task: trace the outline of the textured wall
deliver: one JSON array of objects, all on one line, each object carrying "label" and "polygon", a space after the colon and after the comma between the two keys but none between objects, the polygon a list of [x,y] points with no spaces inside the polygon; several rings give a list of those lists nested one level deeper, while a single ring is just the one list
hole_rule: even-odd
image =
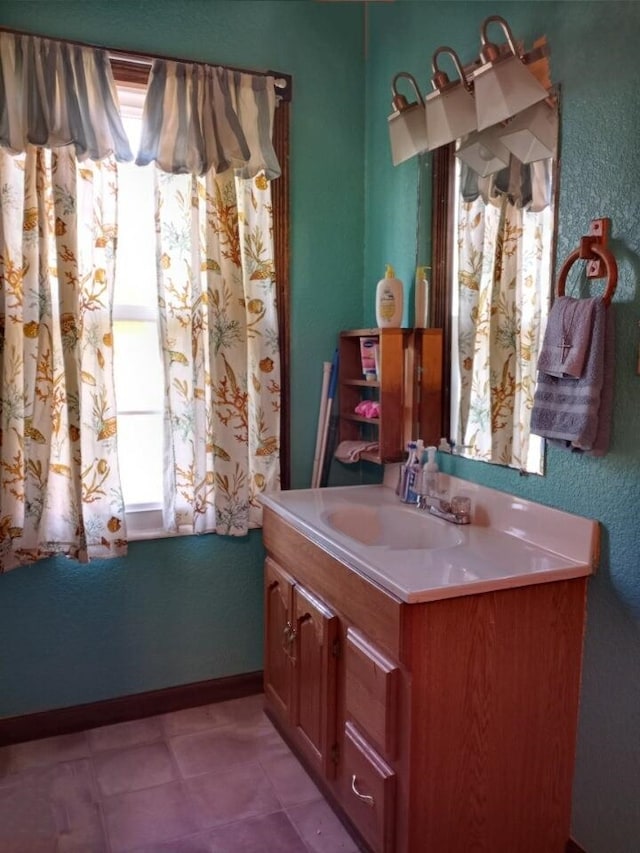
[{"label": "textured wall", "polygon": [[[631,853],[640,838],[637,780],[640,776],[640,550],[637,515],[640,504],[640,412],[635,368],[640,296],[638,292],[640,124],[637,54],[640,41],[640,4],[611,2],[415,3],[368,4],[368,59],[362,56],[362,5],[353,3],[243,2],[15,2],[5,1],[0,8],[0,24],[57,36],[199,59],[281,69],[294,74],[292,141],[292,314],[293,486],[309,483],[319,388],[318,365],[331,356],[336,330],[372,322],[375,284],[388,261],[408,283],[413,275],[416,220],[416,162],[391,168],[386,130],[392,74],[407,69],[427,88],[431,52],[440,44],[453,44],[465,59],[477,52],[479,24],[489,14],[502,13],[526,41],[546,32],[551,44],[553,77],[563,85],[562,151],[558,252],[563,258],[594,215],[611,215],[621,277],[616,301],[617,341],[616,409],[612,452],[603,460],[589,460],[549,451],[546,477],[519,478],[515,472],[457,460],[459,475],[601,520],[604,525],[600,574],[591,582],[575,790],[574,833],[589,853]],[[0,714],[21,713],[255,669],[260,660],[260,536],[253,533],[245,543],[226,543],[218,538],[135,544],[127,561],[83,567],[47,562],[0,578]],[[364,107],[366,111],[365,181],[362,164]]]},{"label": "textured wall", "polygon": [[640,315],[639,262],[640,240],[640,94],[637,59],[640,40],[640,4],[616,2],[400,3],[371,5],[366,119],[367,203],[364,303],[365,317],[373,318],[373,291],[383,262],[392,257],[405,281],[412,281],[416,213],[416,160],[394,169],[390,163],[386,125],[391,77],[399,70],[410,70],[427,90],[432,51],[441,44],[451,44],[467,62],[478,52],[480,22],[490,14],[502,14],[528,45],[540,34],[549,36],[553,80],[562,84],[562,127],[558,255],[561,262],[595,216],[610,216],[620,276],[615,305],[617,334],[615,408],[612,451],[601,461],[548,450],[546,476],[521,478],[515,471],[454,459],[458,475],[602,521],[602,558],[599,573],[590,583],[574,804],[574,836],[591,853],[631,853],[640,844],[640,808],[637,789],[640,774],[640,543],[637,514],[640,508],[640,378],[636,373]]},{"label": "textured wall", "polygon": [[131,544],[127,559],[95,561],[86,567],[63,559],[49,560],[14,571],[0,578],[0,717],[54,707],[62,707],[186,683],[262,669],[262,598],[261,585],[263,550],[259,531],[244,539],[235,541],[211,535]]},{"label": "textured wall", "polygon": [[[361,323],[363,216],[363,72],[362,7],[353,4],[191,1],[61,2],[3,2],[0,6],[0,25],[109,46],[291,73],[294,77],[291,137],[291,236],[292,470],[294,486],[309,485],[323,361],[332,359],[337,330]],[[259,669],[262,655],[261,574],[262,550],[260,533],[252,533],[245,542],[226,542],[218,536],[134,544],[127,559],[79,567],[61,560],[19,569],[0,578],[0,715],[25,713]]]}]

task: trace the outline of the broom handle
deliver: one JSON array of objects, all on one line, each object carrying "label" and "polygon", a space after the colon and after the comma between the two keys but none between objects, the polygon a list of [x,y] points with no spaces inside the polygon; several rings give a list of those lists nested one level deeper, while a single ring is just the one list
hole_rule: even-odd
[{"label": "broom handle", "polygon": [[327,397],[331,374],[332,362],[323,362],[323,376],[321,393],[320,408],[318,420],[315,450],[311,483],[311,488],[317,488],[319,484],[320,460],[322,448],[325,420],[325,415],[327,404]]},{"label": "broom handle", "polygon": [[336,349],[331,367],[331,373],[328,393],[324,415],[324,421],[320,456],[317,474],[317,481],[315,487],[319,487],[321,483],[321,478],[326,450],[329,423],[337,385],[338,363],[338,350]]}]

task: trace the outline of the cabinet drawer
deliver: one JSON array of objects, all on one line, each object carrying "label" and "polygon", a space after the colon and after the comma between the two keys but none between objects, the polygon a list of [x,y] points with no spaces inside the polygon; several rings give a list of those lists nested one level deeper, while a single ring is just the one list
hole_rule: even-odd
[{"label": "cabinet drawer", "polygon": [[346,677],[346,707],[347,717],[355,721],[368,738],[388,760],[394,760],[397,752],[397,714],[399,674],[399,667],[386,658],[359,633],[350,628],[347,632],[345,655]]},{"label": "cabinet drawer", "polygon": [[375,853],[391,853],[395,846],[395,815],[396,777],[393,771],[359,733],[351,723],[347,722],[345,727],[344,751],[342,772],[343,788],[343,804],[349,816]]}]

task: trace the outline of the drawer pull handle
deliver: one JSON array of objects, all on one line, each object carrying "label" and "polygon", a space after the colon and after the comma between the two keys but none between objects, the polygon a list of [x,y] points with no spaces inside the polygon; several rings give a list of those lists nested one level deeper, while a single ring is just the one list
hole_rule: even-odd
[{"label": "drawer pull handle", "polygon": [[356,784],[357,778],[355,774],[353,774],[351,782],[351,789],[354,795],[362,802],[371,807],[374,807],[375,803],[374,797],[368,794],[364,794],[358,791]]}]

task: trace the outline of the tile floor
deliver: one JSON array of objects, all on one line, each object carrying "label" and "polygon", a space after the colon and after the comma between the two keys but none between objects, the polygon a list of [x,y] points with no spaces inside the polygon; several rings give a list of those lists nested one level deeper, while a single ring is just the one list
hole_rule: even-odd
[{"label": "tile floor", "polygon": [[174,712],[159,716],[11,746],[0,749],[0,853],[213,853],[356,853],[357,847],[262,711],[262,695]]}]

